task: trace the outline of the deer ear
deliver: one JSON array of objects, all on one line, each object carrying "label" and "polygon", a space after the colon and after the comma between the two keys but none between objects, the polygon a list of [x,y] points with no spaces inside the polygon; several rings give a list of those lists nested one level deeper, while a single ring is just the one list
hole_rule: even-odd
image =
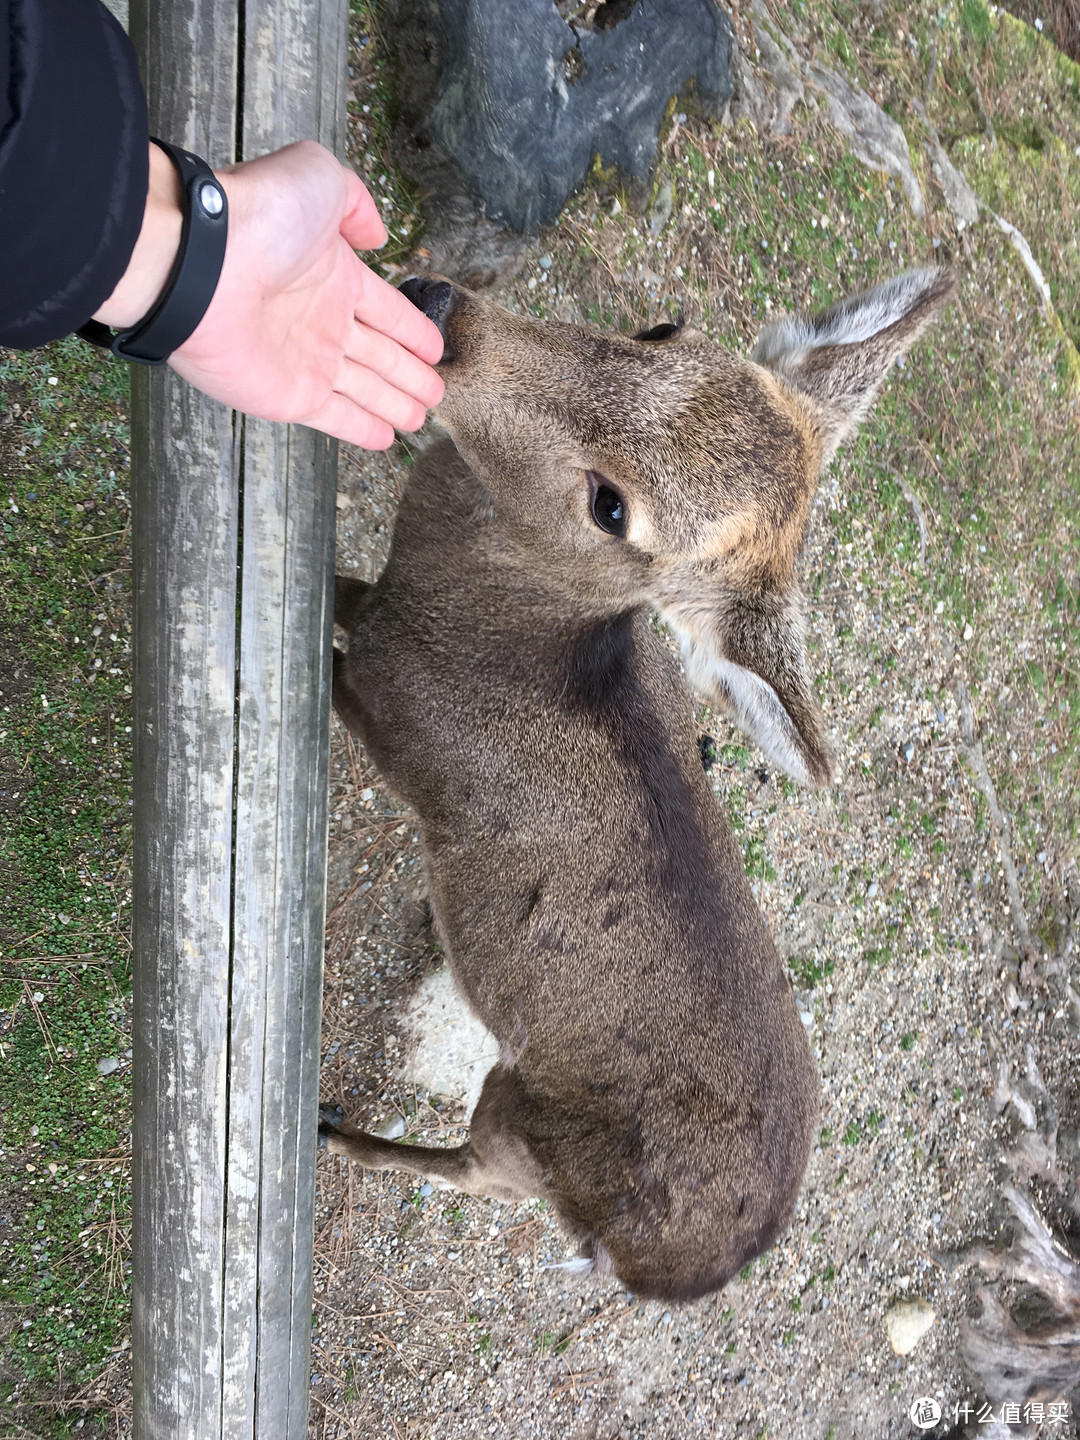
[{"label": "deer ear", "polygon": [[687,682],[704,700],[718,708],[757,743],[768,759],[799,783],[830,784],[835,774],[835,762],[824,736],[823,720],[810,679],[805,647],[805,626],[800,593],[795,589],[781,596],[766,592],[751,596],[729,590],[722,593],[713,605],[673,603],[662,610],[680,643]]},{"label": "deer ear", "polygon": [[863,293],[841,300],[821,313],[807,317],[789,317],[773,323],[761,333],[751,357],[811,400],[820,417],[824,466],[841,443],[853,433],[870,408],[892,364],[913,345],[957,290],[956,272],[942,266],[909,271]]}]

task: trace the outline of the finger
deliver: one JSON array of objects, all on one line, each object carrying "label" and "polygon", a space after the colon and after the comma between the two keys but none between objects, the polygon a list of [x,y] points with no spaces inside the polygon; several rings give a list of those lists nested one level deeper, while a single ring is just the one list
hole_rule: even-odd
[{"label": "finger", "polygon": [[361,408],[391,425],[397,430],[412,432],[421,429],[426,420],[426,408],[415,398],[397,389],[368,367],[347,359],[342,362],[333,389]]},{"label": "finger", "polygon": [[385,450],[393,443],[395,436],[394,428],[384,420],[372,414],[343,395],[334,393],[317,409],[300,422],[336,438],[369,450]]},{"label": "finger", "polygon": [[427,408],[434,408],[443,398],[444,384],[440,375],[411,352],[381,332],[357,321],[348,337],[345,351],[347,358],[373,371],[394,388],[411,396]]},{"label": "finger", "polygon": [[368,249],[381,247],[388,240],[387,231],[370,193],[356,175],[346,167],[342,166],[346,184],[346,205],[339,229],[347,244],[354,249]]},{"label": "finger", "polygon": [[443,338],[437,327],[399,291],[377,276],[357,258],[356,263],[361,273],[357,275],[357,298],[354,304],[354,313],[358,321],[396,341],[428,364],[434,365],[442,358]]}]

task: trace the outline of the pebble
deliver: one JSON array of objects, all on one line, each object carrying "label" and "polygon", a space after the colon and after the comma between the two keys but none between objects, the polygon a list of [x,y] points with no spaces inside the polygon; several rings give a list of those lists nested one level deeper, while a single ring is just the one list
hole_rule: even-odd
[{"label": "pebble", "polygon": [[902,753],[905,761],[909,762],[913,760],[915,753],[915,747],[913,742],[909,741],[904,744]]},{"label": "pebble", "polygon": [[654,236],[658,236],[663,230],[671,216],[673,208],[673,188],[670,180],[664,180],[659,188],[649,221],[650,230]]},{"label": "pebble", "polygon": [[551,255],[541,255],[538,260],[538,264],[541,269],[547,271],[551,269],[553,261]]},{"label": "pebble", "polygon": [[96,1068],[99,1074],[104,1076],[115,1072],[119,1067],[119,1057],[111,1056],[99,1060]]},{"label": "pebble", "polygon": [[393,1115],[381,1125],[375,1129],[374,1133],[380,1137],[393,1140],[401,1138],[405,1134],[406,1128],[404,1117],[398,1115]]},{"label": "pebble", "polygon": [[925,1299],[918,1297],[912,1300],[895,1301],[884,1314],[884,1325],[891,1348],[898,1355],[905,1356],[911,1353],[933,1325],[936,1317],[933,1309]]}]

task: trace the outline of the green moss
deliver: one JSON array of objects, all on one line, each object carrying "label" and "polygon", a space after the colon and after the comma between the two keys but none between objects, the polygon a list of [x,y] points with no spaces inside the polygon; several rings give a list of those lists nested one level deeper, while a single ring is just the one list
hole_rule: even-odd
[{"label": "green moss", "polygon": [[4,1205],[12,1219],[0,1242],[0,1302],[17,1321],[8,1344],[8,1374],[56,1404],[44,1433],[66,1434],[65,1397],[95,1374],[126,1328],[129,1302],[125,1237],[129,1221],[127,1140],[131,1099],[126,1069],[100,1075],[99,1060],[122,1061],[129,1042],[124,1021],[129,994],[130,720],[126,368],[70,340],[31,354],[0,353],[0,381],[13,421],[3,432],[4,512],[0,575],[5,604],[0,624],[0,653],[8,671],[25,666],[27,685],[6,689],[0,704],[0,773],[14,803],[0,809],[0,884],[5,894],[0,942],[0,1005],[12,1018],[4,1038]]}]

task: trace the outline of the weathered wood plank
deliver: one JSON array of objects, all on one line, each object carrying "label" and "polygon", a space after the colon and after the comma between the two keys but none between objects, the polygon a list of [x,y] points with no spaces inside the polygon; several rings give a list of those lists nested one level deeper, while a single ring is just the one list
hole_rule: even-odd
[{"label": "weathered wood plank", "polygon": [[[310,1345],[312,1216],[325,874],[327,753],[336,448],[312,432],[243,419],[189,390],[170,373],[138,371],[133,377],[136,776],[133,1325],[136,1437],[234,1437],[291,1440],[306,1434]],[[242,10],[222,0],[132,0],[131,26],[146,78],[153,130],[223,164],[310,136],[339,149],[344,112],[346,0],[248,0]]]}]

